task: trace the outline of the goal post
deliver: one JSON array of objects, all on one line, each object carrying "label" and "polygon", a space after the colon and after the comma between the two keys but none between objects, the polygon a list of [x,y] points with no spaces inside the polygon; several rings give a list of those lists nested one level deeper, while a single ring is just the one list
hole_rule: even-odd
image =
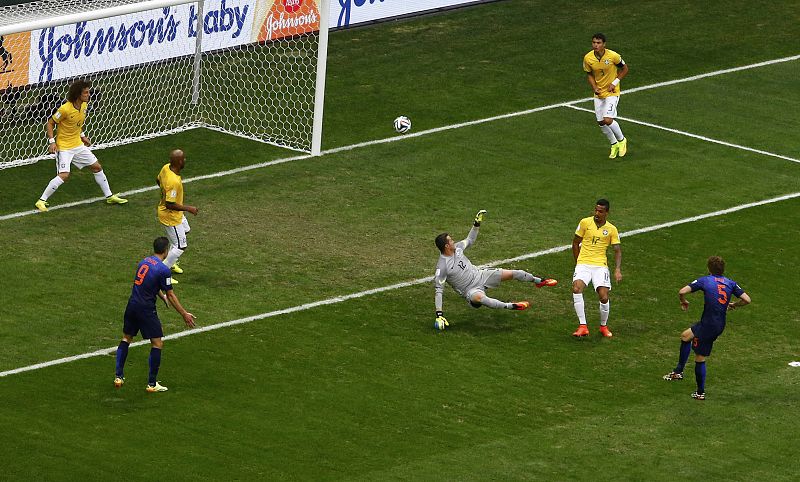
[{"label": "goal post", "polygon": [[64,101],[69,84],[80,78],[93,82],[85,130],[96,148],[110,147],[200,127],[207,128],[303,152],[320,153],[327,44],[328,0],[98,0],[92,3],[81,0],[41,0],[32,4],[3,8],[0,23],[0,169],[33,163],[53,156],[48,154],[44,123]]}]

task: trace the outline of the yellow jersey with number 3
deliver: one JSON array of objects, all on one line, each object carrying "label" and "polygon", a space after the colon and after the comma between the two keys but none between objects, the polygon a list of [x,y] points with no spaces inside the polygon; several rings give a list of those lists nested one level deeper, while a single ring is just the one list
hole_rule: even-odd
[{"label": "yellow jersey with number 3", "polygon": [[161,189],[161,199],[157,211],[159,222],[167,226],[175,226],[179,224],[183,221],[183,212],[169,209],[167,208],[166,203],[171,202],[179,204],[183,204],[183,194],[182,179],[180,175],[174,173],[170,168],[170,164],[165,164],[162,168],[157,177],[157,181]]},{"label": "yellow jersey with number 3", "polygon": [[621,56],[613,50],[605,49],[603,56],[598,60],[593,51],[589,51],[584,57],[583,64],[583,70],[587,73],[591,73],[594,77],[596,84],[601,89],[601,94],[594,97],[605,98],[612,96],[620,96],[620,85],[616,86],[613,92],[609,92],[608,89],[612,82],[617,77],[618,69],[617,65],[623,63]]},{"label": "yellow jersey with number 3", "polygon": [[76,109],[71,102],[66,102],[60,107],[52,117],[53,121],[57,124],[56,139],[56,144],[59,150],[69,150],[83,145],[80,135],[84,124],[87,110],[87,103],[82,103],[80,110]]},{"label": "yellow jersey with number 3", "polygon": [[576,230],[575,235],[582,238],[581,249],[576,264],[582,264],[598,266],[608,266],[607,257],[607,248],[611,245],[621,244],[617,228],[607,221],[604,225],[597,227],[593,215],[581,220]]}]

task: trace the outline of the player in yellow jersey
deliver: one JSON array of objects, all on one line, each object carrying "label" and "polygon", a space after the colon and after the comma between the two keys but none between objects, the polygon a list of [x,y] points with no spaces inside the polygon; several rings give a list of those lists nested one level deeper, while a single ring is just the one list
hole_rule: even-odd
[{"label": "player in yellow jersey", "polygon": [[615,279],[618,283],[622,280],[621,267],[621,251],[619,235],[617,228],[606,220],[611,206],[608,200],[600,199],[596,204],[593,216],[587,217],[581,220],[575,232],[572,245],[573,255],[576,261],[576,266],[573,278],[573,302],[580,324],[573,336],[580,337],[589,335],[584,308],[583,289],[591,282],[597,292],[600,304],[600,332],[605,337],[613,336],[607,326],[610,309],[609,293],[611,286],[606,253],[608,246],[613,246],[615,258]]},{"label": "player in yellow jersey", "polygon": [[617,52],[606,48],[606,36],[601,33],[595,33],[592,38],[592,50],[585,55],[583,61],[583,69],[587,74],[587,80],[594,94],[594,106],[598,125],[611,143],[611,150],[609,158],[613,158],[625,156],[627,152],[627,140],[623,134],[619,125],[615,120],[620,93],[620,81],[627,75],[629,70],[628,66]]},{"label": "player in yellow jersey", "polygon": [[158,220],[164,227],[170,243],[169,253],[164,260],[164,264],[171,268],[174,273],[179,274],[184,271],[176,264],[179,258],[188,246],[186,234],[191,230],[183,212],[189,212],[196,216],[199,210],[193,206],[183,204],[184,200],[182,181],[180,174],[185,165],[185,153],[178,148],[170,152],[170,162],[163,166],[157,177],[157,181],[161,191],[161,198],[157,210]]},{"label": "player in yellow jersey", "polygon": [[[87,167],[93,172],[96,183],[100,186],[108,204],[124,204],[128,201],[112,193],[107,179],[101,165],[89,148],[91,142],[82,130],[86,116],[87,108],[90,95],[91,82],[78,80],[70,86],[67,96],[67,100],[46,123],[46,129],[49,145],[49,152],[56,155],[57,169],[57,176],[52,179],[35,205],[40,212],[47,212],[48,200],[61,185],[69,179],[71,163],[79,169]],[[54,136],[55,125],[58,126]]]}]

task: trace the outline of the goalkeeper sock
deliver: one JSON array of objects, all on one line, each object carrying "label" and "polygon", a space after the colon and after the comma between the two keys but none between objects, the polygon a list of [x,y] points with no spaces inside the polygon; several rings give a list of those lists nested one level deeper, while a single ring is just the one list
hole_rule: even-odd
[{"label": "goalkeeper sock", "polygon": [[516,280],[528,282],[534,282],[538,283],[541,282],[541,278],[539,278],[525,271],[521,270],[511,270],[513,279]]},{"label": "goalkeeper sock", "polygon": [[112,195],[107,178],[106,177],[102,169],[94,174],[94,177],[96,182],[100,187],[105,197],[108,197]]},{"label": "goalkeeper sock", "polygon": [[617,140],[614,134],[610,128],[610,127],[605,125],[601,125],[600,128],[601,130],[606,136],[612,145],[616,143],[618,141]]},{"label": "goalkeeper sock", "polygon": [[679,354],[679,360],[674,372],[678,373],[682,373],[688,360],[690,354],[691,348],[691,341],[681,341],[681,344]]},{"label": "goalkeeper sock", "polygon": [[615,120],[608,126],[615,137],[616,141],[622,141],[624,138],[620,125]]},{"label": "goalkeeper sock", "polygon": [[153,347],[151,347],[149,359],[149,379],[148,381],[149,385],[154,386],[157,381],[157,375],[159,370],[161,359],[161,349]]},{"label": "goalkeeper sock", "polygon": [[40,198],[45,201],[56,192],[61,185],[64,184],[64,180],[60,176],[55,176],[49,183],[45,190]]},{"label": "goalkeeper sock", "polygon": [[116,353],[116,376],[123,379],[124,367],[128,353],[129,345],[130,345],[127,341],[123,340],[119,343]]},{"label": "goalkeeper sock", "polygon": [[512,304],[503,302],[498,300],[484,295],[480,302],[483,305],[493,309],[512,309]]},{"label": "goalkeeper sock", "polygon": [[698,393],[704,393],[705,382],[706,376],[706,365],[705,361],[701,362],[695,362],[695,373]]}]

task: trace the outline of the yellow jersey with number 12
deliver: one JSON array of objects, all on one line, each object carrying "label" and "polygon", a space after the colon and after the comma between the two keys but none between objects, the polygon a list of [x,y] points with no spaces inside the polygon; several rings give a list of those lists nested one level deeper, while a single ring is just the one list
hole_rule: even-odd
[{"label": "yellow jersey with number 12", "polygon": [[617,78],[618,69],[617,65],[622,63],[623,61],[620,55],[614,51],[606,48],[603,56],[598,60],[593,51],[589,51],[584,57],[583,64],[583,70],[587,73],[591,73],[594,77],[596,84],[601,89],[601,94],[594,97],[605,98],[612,96],[620,96],[620,85],[616,86],[613,92],[609,92],[608,88],[611,84],[613,80]]},{"label": "yellow jersey with number 12", "polygon": [[621,244],[617,228],[608,222],[597,228],[593,215],[581,220],[576,230],[575,235],[582,238],[580,253],[576,264],[582,264],[598,266],[608,266],[607,257],[607,248],[611,245]]},{"label": "yellow jersey with number 12", "polygon": [[173,172],[170,168],[170,164],[165,164],[162,168],[157,177],[157,181],[161,189],[161,199],[157,209],[158,218],[160,223],[167,226],[175,226],[179,224],[183,221],[183,212],[169,209],[165,206],[167,202],[183,204],[183,193],[182,180],[181,176]]}]

